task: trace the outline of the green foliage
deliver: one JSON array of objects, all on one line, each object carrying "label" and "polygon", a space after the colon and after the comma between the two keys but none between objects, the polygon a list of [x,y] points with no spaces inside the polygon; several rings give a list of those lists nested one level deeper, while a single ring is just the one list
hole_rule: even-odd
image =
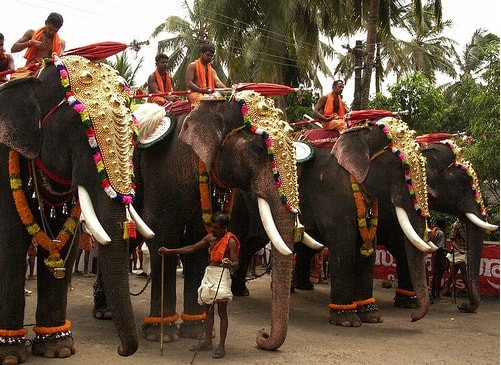
[{"label": "green foliage", "polygon": [[131,88],[135,87],[135,78],[137,73],[141,66],[143,61],[144,61],[144,57],[141,57],[137,63],[137,64],[134,68],[128,57],[126,50],[115,56],[114,61],[107,59],[102,62],[105,63],[116,69],[126,82]]},{"label": "green foliage", "polygon": [[409,115],[403,115],[402,118],[412,129],[416,130],[417,134],[422,134],[434,132],[448,132],[442,123],[449,108],[446,102],[442,91],[431,83],[423,74],[418,72],[411,75],[399,79],[396,84],[391,85],[387,88],[391,95],[388,97],[380,93],[376,94],[375,98],[369,100],[369,109],[381,109],[395,111],[401,110],[405,111],[409,111]]},{"label": "green foliage", "polygon": [[306,114],[311,116],[314,105],[317,103],[320,96],[319,92],[302,91],[298,91],[298,92],[286,94],[284,97],[286,106],[284,111],[286,118],[289,123],[292,123],[304,120],[303,115]]}]

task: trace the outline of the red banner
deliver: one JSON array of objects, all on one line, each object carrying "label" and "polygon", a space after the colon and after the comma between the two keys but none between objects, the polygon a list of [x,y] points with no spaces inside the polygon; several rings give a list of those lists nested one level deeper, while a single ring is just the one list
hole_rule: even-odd
[{"label": "red banner", "polygon": [[[500,293],[500,246],[497,244],[484,244],[482,254],[479,277],[480,285],[480,292],[482,295],[499,297]],[[376,256],[375,279],[387,279],[391,281],[397,280],[396,261],[392,255],[386,250],[384,246],[377,246],[376,251]],[[462,291],[466,290],[460,273],[456,278],[456,291]],[[431,276],[431,253],[426,255],[426,267],[430,278]],[[446,273],[443,278],[448,277],[449,273]]]}]

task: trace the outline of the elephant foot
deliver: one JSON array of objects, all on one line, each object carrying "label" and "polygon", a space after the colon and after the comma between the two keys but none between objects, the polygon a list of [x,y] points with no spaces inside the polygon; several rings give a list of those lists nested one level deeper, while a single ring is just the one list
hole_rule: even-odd
[{"label": "elephant foot", "polygon": [[[199,339],[202,333],[205,329],[205,321],[190,321],[186,322],[186,321],[181,323],[180,328],[180,333],[181,337],[195,339]],[[213,331],[212,336],[214,339],[215,335],[215,331]],[[204,337],[201,338],[204,339]]]},{"label": "elephant foot", "polygon": [[469,313],[475,313],[478,306],[477,307],[473,307],[467,302],[463,302],[462,304],[457,306],[457,309],[462,312]]},{"label": "elephant foot", "polygon": [[21,342],[13,344],[0,344],[0,365],[17,365],[25,362],[27,358],[27,348],[23,340],[22,344]]},{"label": "elephant foot", "polygon": [[65,358],[69,357],[75,353],[76,349],[73,338],[71,334],[63,336],[60,336],[60,334],[54,334],[50,335],[37,335],[33,341],[32,346],[32,354],[38,356],[49,358]]},{"label": "elephant foot", "polygon": [[398,308],[410,309],[414,309],[418,308],[418,304],[416,295],[412,296],[402,295],[397,293],[395,296],[394,301],[394,306]]},{"label": "elephant foot", "polygon": [[180,335],[178,327],[175,323],[164,323],[163,330],[159,324],[143,324],[143,330],[144,336],[146,340],[154,342],[160,342],[162,339],[162,342],[175,342],[179,341]]},{"label": "elephant foot", "polygon": [[94,309],[93,310],[93,317],[100,320],[111,320],[112,318],[112,313],[110,309],[100,309],[96,308]]},{"label": "elephant foot", "polygon": [[334,325],[346,327],[360,327],[361,323],[360,319],[357,315],[356,310],[334,310],[330,309],[330,316],[329,323]]},{"label": "elephant foot", "polygon": [[233,295],[236,296],[249,296],[249,291],[247,287],[246,288],[246,283],[245,278],[241,278],[240,276],[232,275],[231,276],[232,280],[231,289]]},{"label": "elephant foot", "polygon": [[357,306],[356,312],[362,323],[383,323],[383,317],[381,313],[380,311],[379,313],[379,307],[375,304],[367,304],[369,305]]},{"label": "elephant foot", "polygon": [[308,281],[308,282],[295,283],[294,285],[294,289],[305,290],[314,290],[314,284]]}]

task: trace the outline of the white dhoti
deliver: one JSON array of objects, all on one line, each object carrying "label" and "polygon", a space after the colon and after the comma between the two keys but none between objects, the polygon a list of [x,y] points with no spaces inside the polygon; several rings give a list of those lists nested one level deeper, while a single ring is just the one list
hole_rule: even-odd
[{"label": "white dhoti", "polygon": [[463,262],[466,264],[467,264],[467,254],[465,253],[461,253],[457,251],[454,252],[454,257],[453,259],[453,254],[449,253],[447,254],[447,258],[448,258],[450,263],[452,264],[454,261],[454,264],[457,264]]},{"label": "white dhoti", "polygon": [[[231,280],[230,271],[221,267],[213,266],[207,266],[205,272],[201,285],[198,289],[198,303],[201,305],[207,304],[208,305],[212,304],[214,300],[219,301],[226,300],[231,301],[233,296],[231,290]],[[215,296],[217,291],[217,297]]]}]

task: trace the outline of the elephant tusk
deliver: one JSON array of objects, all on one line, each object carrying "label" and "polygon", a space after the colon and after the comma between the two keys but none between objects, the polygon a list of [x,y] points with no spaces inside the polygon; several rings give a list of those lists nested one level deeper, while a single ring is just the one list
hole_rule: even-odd
[{"label": "elephant tusk", "polygon": [[155,234],[147,225],[142,219],[132,205],[131,203],[129,206],[129,210],[132,220],[136,223],[136,227],[137,229],[145,239],[149,239],[154,238]]},{"label": "elephant tusk", "polygon": [[438,249],[432,242],[425,242],[415,231],[410,222],[406,212],[402,207],[395,206],[396,215],[399,223],[405,235],[414,246],[418,249],[423,252],[432,252]]},{"label": "elephant tusk", "polygon": [[482,229],[492,232],[496,231],[499,227],[500,226],[493,225],[480,219],[479,217],[472,213],[467,212],[465,214],[470,221],[477,226]]},{"label": "elephant tusk", "polygon": [[79,200],[81,208],[87,227],[96,240],[103,245],[107,245],[111,243],[111,239],[102,226],[97,217],[90,197],[85,188],[79,185],[78,188],[78,192]]},{"label": "elephant tusk", "polygon": [[268,204],[264,198],[258,197],[258,206],[261,219],[264,228],[266,232],[268,237],[272,243],[279,252],[284,255],[289,255],[293,253],[283,240],[278,231],[274,222],[269,204]]},{"label": "elephant tusk", "polygon": [[307,246],[315,250],[319,250],[323,248],[324,246],[324,245],[317,241],[315,239],[305,232],[304,234],[303,243]]}]

